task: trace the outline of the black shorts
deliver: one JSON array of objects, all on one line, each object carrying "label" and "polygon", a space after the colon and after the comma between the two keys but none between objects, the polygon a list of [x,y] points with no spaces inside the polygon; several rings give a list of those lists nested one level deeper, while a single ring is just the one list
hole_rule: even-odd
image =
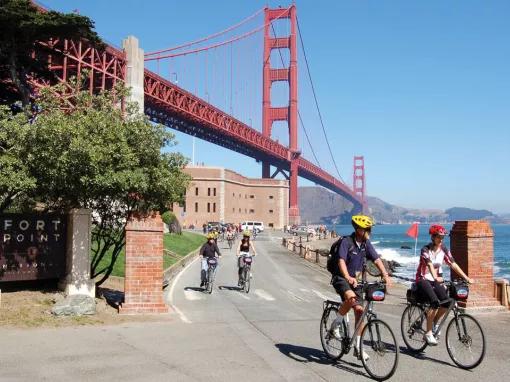
[{"label": "black shorts", "polygon": [[449,304],[448,296],[444,285],[435,281],[430,281],[426,279],[423,279],[417,282],[417,289],[419,297],[421,301],[430,303],[433,308],[437,308],[440,306],[447,307]]},{"label": "black shorts", "polygon": [[340,295],[343,300],[345,300],[345,292],[350,290],[354,292],[359,303],[363,299],[362,295],[362,291],[360,287],[353,288],[344,277],[340,276],[333,276],[332,280],[332,284],[336,292]]}]

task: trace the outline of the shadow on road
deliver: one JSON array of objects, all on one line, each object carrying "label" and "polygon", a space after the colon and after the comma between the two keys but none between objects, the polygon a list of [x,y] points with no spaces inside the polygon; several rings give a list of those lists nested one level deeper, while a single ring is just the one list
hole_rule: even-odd
[{"label": "shadow on road", "polygon": [[184,290],[187,291],[192,291],[203,292],[205,289],[201,287],[185,287]]},{"label": "shadow on road", "polygon": [[221,285],[223,286],[218,286],[218,289],[222,290],[237,291],[241,291],[242,289],[241,287],[237,286],[227,286]]},{"label": "shadow on road", "polygon": [[[360,376],[371,379],[368,375],[358,369],[363,367],[361,364],[353,363],[341,360],[335,361],[327,357],[322,350],[289,344],[283,344],[275,344],[279,351],[288,357],[298,362],[307,363],[311,362],[326,365],[330,365],[344,371]],[[350,355],[344,355],[345,357]]]},{"label": "shadow on road", "polygon": [[284,344],[280,343],[275,345],[279,351],[288,357],[298,362],[306,363],[310,362],[322,364],[331,364],[334,362],[326,356],[323,351],[317,349],[306,347],[289,344]]},{"label": "shadow on road", "polygon": [[424,353],[422,352],[418,353],[411,351],[406,347],[404,346],[400,346],[400,353],[411,357],[420,360],[426,360],[430,361],[455,368],[458,368],[454,364],[437,359],[429,357]]}]

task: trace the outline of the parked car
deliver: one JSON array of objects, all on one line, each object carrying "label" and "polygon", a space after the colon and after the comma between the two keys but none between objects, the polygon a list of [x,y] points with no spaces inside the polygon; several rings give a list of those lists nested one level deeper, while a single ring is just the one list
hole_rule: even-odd
[{"label": "parked car", "polygon": [[263,222],[257,221],[245,221],[241,223],[241,229],[244,230],[252,230],[256,229],[260,232],[264,231],[264,226]]},{"label": "parked car", "polygon": [[304,235],[315,234],[315,229],[312,227],[301,225],[299,226],[294,226],[289,229],[289,233],[295,235]]},{"label": "parked car", "polygon": [[209,231],[215,228],[220,232],[221,232],[221,227],[222,227],[220,222],[208,222],[207,225],[208,231]]}]

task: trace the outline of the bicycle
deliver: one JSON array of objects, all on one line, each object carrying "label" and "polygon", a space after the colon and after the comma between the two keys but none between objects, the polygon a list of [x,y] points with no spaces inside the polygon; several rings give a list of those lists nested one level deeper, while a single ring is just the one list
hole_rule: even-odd
[{"label": "bicycle", "polygon": [[240,257],[242,257],[243,264],[242,270],[240,276],[240,284],[241,290],[245,290],[245,293],[249,293],[251,281],[251,266],[253,259],[251,255],[247,252],[241,252]]},{"label": "bicycle", "polygon": [[[473,316],[461,312],[457,301],[466,299],[469,293],[469,289],[466,282],[452,281],[443,283],[448,291],[449,298],[441,303],[449,301],[448,309],[437,326],[432,332],[437,339],[450,312],[453,311],[454,316],[448,324],[446,331],[446,346],[449,356],[456,365],[463,369],[472,369],[479,365],[485,356],[486,344],[484,332],[480,324]],[[428,312],[431,308],[430,304],[421,301],[415,290],[412,288],[407,291],[407,306],[404,311],[401,320],[401,330],[404,341],[411,351],[417,353],[422,352],[428,345],[424,338],[426,331],[426,318]]]},{"label": "bicycle", "polygon": [[[379,281],[375,282],[361,282],[359,286],[364,294],[364,309],[361,318],[356,326],[352,335],[350,333],[348,314],[340,325],[340,336],[336,337],[333,332],[332,323],[337,316],[338,309],[343,302],[328,300],[324,301],[320,329],[320,333],[322,346],[328,357],[334,360],[338,360],[352,348],[359,328],[367,317],[367,323],[361,333],[360,347],[358,356],[368,374],[373,378],[381,381],[390,378],[395,372],[398,365],[399,349],[394,333],[386,322],[378,318],[373,309],[373,301],[383,301],[385,297],[385,283]],[[364,352],[369,356],[366,358],[362,356]]]},{"label": "bicycle", "polygon": [[211,257],[207,259],[207,261],[208,267],[204,289],[207,293],[211,294],[212,292],[214,280],[215,278],[216,268],[218,264],[218,259],[215,257]]}]

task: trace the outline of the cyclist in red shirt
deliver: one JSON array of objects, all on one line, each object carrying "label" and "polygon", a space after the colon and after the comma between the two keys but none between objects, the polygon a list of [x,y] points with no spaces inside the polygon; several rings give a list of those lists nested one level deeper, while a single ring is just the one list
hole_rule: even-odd
[{"label": "cyclist in red shirt", "polygon": [[449,303],[447,294],[443,282],[442,264],[445,263],[469,283],[473,283],[475,281],[469,278],[456,263],[449,249],[443,243],[444,236],[447,235],[447,231],[442,225],[432,225],[429,230],[431,237],[431,242],[422,248],[418,267],[416,275],[416,283],[418,292],[424,301],[429,302],[431,306],[427,316],[427,331],[424,338],[428,345],[437,345],[437,340],[433,334],[433,325],[435,326],[446,312]]}]

